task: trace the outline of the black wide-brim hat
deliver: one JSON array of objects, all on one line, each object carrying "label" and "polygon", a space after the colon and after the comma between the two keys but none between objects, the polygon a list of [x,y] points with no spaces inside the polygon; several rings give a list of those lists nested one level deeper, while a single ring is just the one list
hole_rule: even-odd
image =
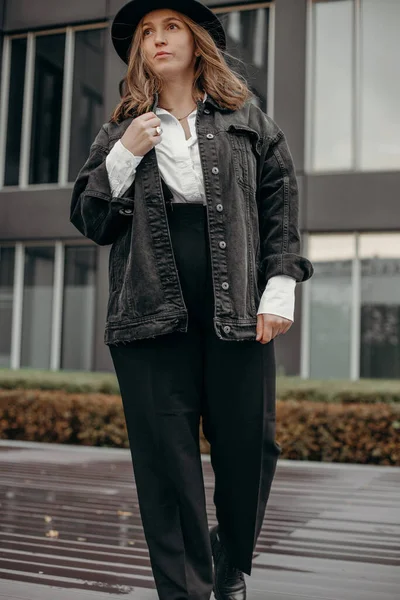
[{"label": "black wide-brim hat", "polygon": [[210,34],[214,40],[218,48],[222,50],[226,50],[226,36],[222,23],[212,11],[203,4],[197,0],[132,0],[121,8],[114,18],[111,29],[111,33],[112,41],[116,51],[122,60],[128,65],[129,60],[128,53],[134,33],[140,20],[148,13],[154,10],[167,8],[178,11],[189,17],[198,24],[204,27]]}]

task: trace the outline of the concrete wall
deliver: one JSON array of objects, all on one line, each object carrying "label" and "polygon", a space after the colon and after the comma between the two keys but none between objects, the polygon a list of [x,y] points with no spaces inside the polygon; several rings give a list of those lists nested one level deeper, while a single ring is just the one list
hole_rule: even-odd
[{"label": "concrete wall", "polygon": [[96,21],[105,19],[107,15],[107,0],[68,0],[67,2],[62,0],[40,0],[6,0],[7,10],[6,9],[5,28],[6,32],[22,30],[44,28],[55,26],[75,23]]},{"label": "concrete wall", "polygon": [[400,204],[399,200],[400,178],[400,172],[381,172],[361,173],[326,174],[306,176],[306,196],[307,204],[302,224],[304,228],[310,231],[398,230],[400,221]]}]

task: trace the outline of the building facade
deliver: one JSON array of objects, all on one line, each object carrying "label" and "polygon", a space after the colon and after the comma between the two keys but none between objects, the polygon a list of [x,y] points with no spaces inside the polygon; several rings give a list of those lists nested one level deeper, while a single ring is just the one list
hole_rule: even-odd
[{"label": "building facade", "polygon": [[[247,79],[256,97],[255,102],[285,130],[296,167],[300,191],[300,220],[304,252],[314,263],[315,276],[297,287],[295,321],[289,332],[276,340],[278,367],[281,373],[317,378],[400,378],[400,120],[397,100],[400,96],[400,1],[391,0],[276,0],[270,2],[205,1],[223,20],[228,36],[229,62]],[[112,364],[103,337],[108,291],[108,247],[99,247],[82,237],[69,222],[69,206],[73,182],[101,125],[107,121],[119,98],[119,84],[126,68],[112,47],[109,30],[112,19],[125,0],[34,0],[0,0],[1,71],[0,110],[0,367],[87,370],[112,370]]]}]

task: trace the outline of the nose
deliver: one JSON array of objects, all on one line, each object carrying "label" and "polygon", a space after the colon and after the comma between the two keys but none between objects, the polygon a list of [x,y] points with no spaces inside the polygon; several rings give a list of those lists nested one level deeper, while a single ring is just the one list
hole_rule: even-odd
[{"label": "nose", "polygon": [[158,31],[155,33],[154,42],[156,45],[165,44],[166,42],[165,33],[162,29],[161,31]]}]

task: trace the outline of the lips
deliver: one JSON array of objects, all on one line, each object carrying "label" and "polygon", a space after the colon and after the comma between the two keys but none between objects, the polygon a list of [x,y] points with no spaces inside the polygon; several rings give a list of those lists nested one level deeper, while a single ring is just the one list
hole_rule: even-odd
[{"label": "lips", "polygon": [[164,52],[160,52],[156,54],[155,57],[159,56],[170,55],[170,53]]}]

